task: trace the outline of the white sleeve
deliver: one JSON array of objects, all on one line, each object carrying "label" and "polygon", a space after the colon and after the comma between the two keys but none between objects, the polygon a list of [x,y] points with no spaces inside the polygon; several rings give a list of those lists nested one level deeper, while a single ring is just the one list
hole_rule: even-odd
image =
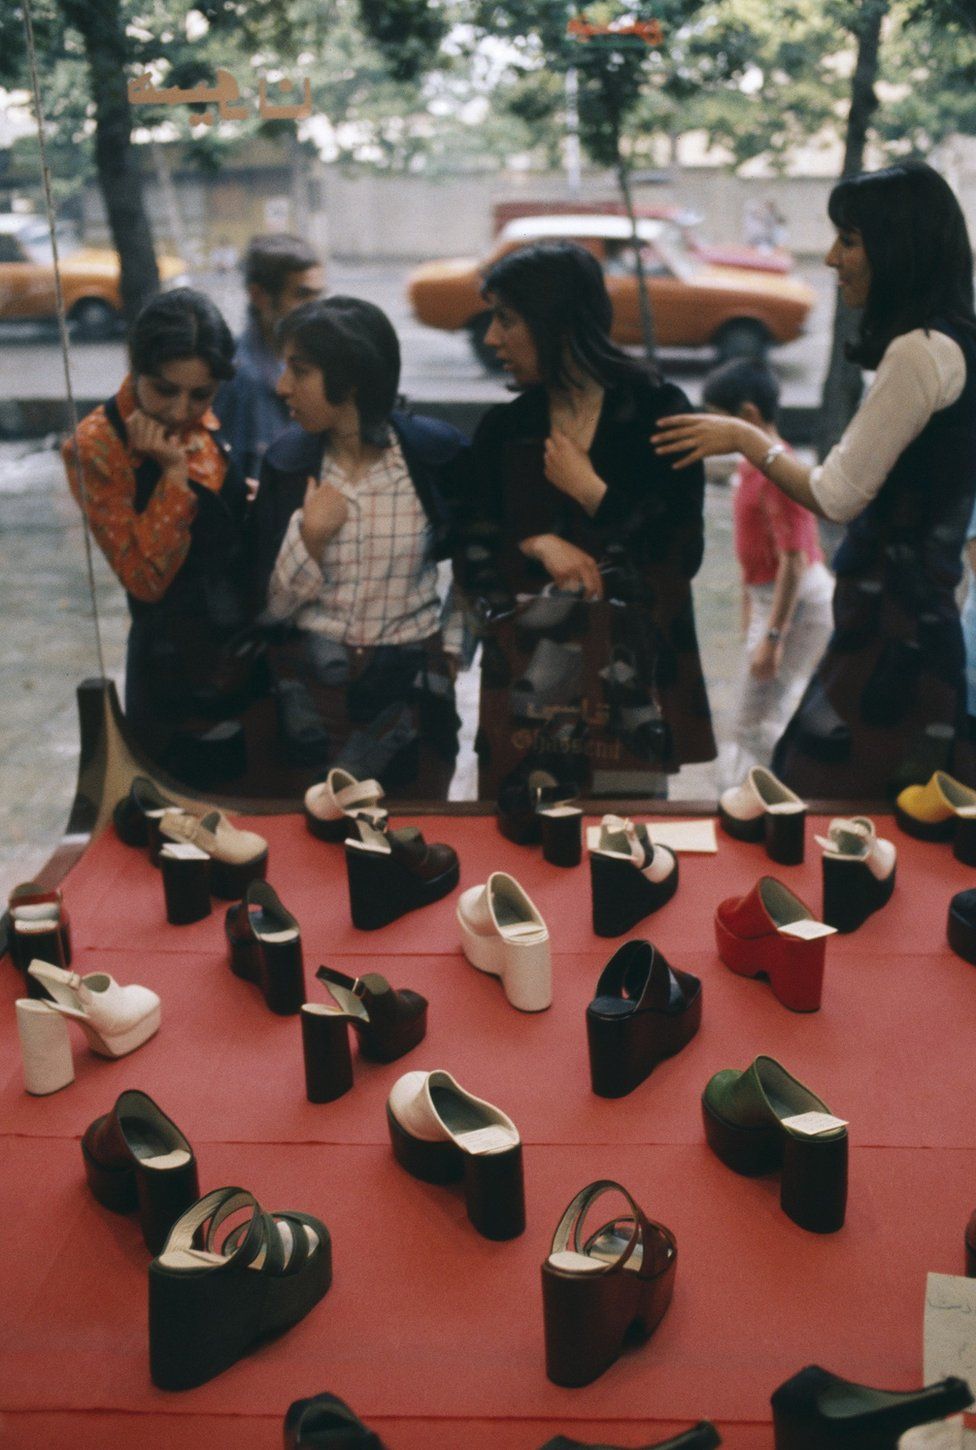
[{"label": "white sleeve", "polygon": [[303,516],[303,510],[297,510],[290,519],[269,583],[265,619],[284,622],[302,606],[317,599],[323,587],[323,576],[319,565],[307,550],[300,532]]},{"label": "white sleeve", "polygon": [[966,381],[966,363],[960,346],[944,333],[917,329],[895,338],[886,350],[869,391],[838,443],[810,476],[810,488],[826,518],[845,523],[859,514],[875,497],[901,453],[920,434],[934,413],[951,405],[960,397]]}]

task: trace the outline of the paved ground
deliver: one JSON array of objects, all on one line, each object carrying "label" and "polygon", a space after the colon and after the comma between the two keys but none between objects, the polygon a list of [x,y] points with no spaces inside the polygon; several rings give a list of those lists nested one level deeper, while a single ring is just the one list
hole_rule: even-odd
[{"label": "paved ground", "polygon": [[[77,738],[74,691],[79,679],[100,673],[80,516],[68,494],[53,437],[45,442],[0,444],[0,528],[6,543],[5,569],[0,576],[0,609],[5,624],[0,646],[0,899],[47,857],[63,831],[76,780]],[[412,399],[462,399],[487,403],[506,397],[502,385],[484,377],[464,340],[424,329],[410,319],[403,296],[403,269],[335,264],[331,270],[332,289],[371,297],[388,311],[400,330],[405,362],[404,387]],[[732,553],[729,492],[723,485],[709,485],[706,561],[695,587],[703,659],[713,705],[720,726],[731,707],[738,654],[736,573]],[[60,353],[50,331],[0,328],[0,411],[9,397],[64,397]],[[786,401],[814,403],[822,368],[830,281],[826,278],[819,323],[811,336],[781,353],[779,363]],[[118,680],[121,676],[127,620],[123,593],[96,550],[93,562],[105,669]],[[82,397],[105,396],[116,387],[126,365],[121,343],[71,347],[72,383]],[[473,795],[474,773],[470,739],[477,710],[476,675],[462,681],[461,696],[468,748],[459,770],[455,795]],[[683,771],[672,793],[698,799],[714,794],[714,774],[709,766]],[[240,319],[240,298],[235,278],[216,278],[212,290],[235,327]],[[695,397],[704,370],[703,361],[671,360],[666,369]]]}]

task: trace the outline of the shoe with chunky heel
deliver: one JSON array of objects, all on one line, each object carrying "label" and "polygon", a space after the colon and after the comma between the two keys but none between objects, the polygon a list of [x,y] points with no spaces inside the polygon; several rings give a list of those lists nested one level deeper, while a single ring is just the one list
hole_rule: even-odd
[{"label": "shoe with chunky heel", "polygon": [[744,1176],[760,1176],[778,1169],[781,1173],[781,1207],[802,1228],[819,1233],[830,1233],[842,1228],[846,1211],[848,1144],[847,1124],[831,1114],[825,1103],[769,1056],[759,1056],[746,1070],[722,1070],[710,1079],[701,1098],[707,1144],[726,1165]]},{"label": "shoe with chunky heel", "polygon": [[229,946],[231,970],[238,976],[259,986],[269,1009],[279,1015],[291,1015],[298,1012],[305,1000],[305,986],[300,928],[297,919],[284,907],[273,888],[266,882],[258,880],[249,884],[240,903],[229,908],[225,918],[225,932]]},{"label": "shoe with chunky heel", "polygon": [[590,849],[593,930],[598,935],[608,937],[622,935],[668,902],[677,890],[679,877],[677,857],[666,847],[653,845],[645,825],[608,814],[601,822],[597,846]]},{"label": "shoe with chunky heel", "polygon": [[[598,1180],[583,1188],[570,1203],[557,1226],[548,1258],[542,1265],[542,1280],[547,1377],[559,1386],[580,1387],[598,1378],[618,1357],[626,1342],[643,1342],[654,1332],[667,1310],[673,1294],[677,1252],[674,1235],[664,1226],[648,1220],[626,1189],[612,1180]],[[594,1202],[608,1192],[623,1197],[630,1211],[614,1217],[584,1239],[583,1223]]]},{"label": "shoe with chunky heel", "polygon": [[843,933],[854,931],[874,912],[880,909],[890,900],[895,884],[897,852],[893,843],[877,836],[874,824],[868,817],[835,818],[830,823],[827,837],[816,836],[815,841],[822,847],[823,897],[822,921]]},{"label": "shoe with chunky heel", "polygon": [[173,1226],[160,1255],[149,1265],[149,1342],[151,1379],[160,1389],[179,1390],[199,1386],[224,1371],[263,1340],[293,1327],[322,1299],[332,1283],[331,1240],[324,1223],[310,1215],[291,1211],[265,1213],[251,1193],[235,1186],[213,1190],[191,1206]]},{"label": "shoe with chunky heel", "polygon": [[737,839],[752,842],[765,841],[767,855],[778,864],[787,865],[802,864],[804,857],[804,832],[807,808],[806,803],[775,776],[772,771],[762,766],[753,766],[742,783],[723,792],[718,803],[719,820],[724,832]]},{"label": "shoe with chunky heel", "polygon": [[30,963],[35,960],[42,960],[63,968],[71,965],[71,942],[70,925],[60,889],[46,890],[35,882],[26,882],[15,887],[8,897],[8,951],[13,965],[25,975],[28,995],[42,999],[46,994],[39,983],[27,976]]},{"label": "shoe with chunky heel", "polygon": [[821,1007],[825,956],[825,939],[837,929],[816,920],[811,909],[774,877],[762,877],[746,896],[725,899],[716,910],[715,928],[718,953],[726,967],[741,976],[766,978],[775,996],[785,1007],[798,1012],[813,1012]]},{"label": "shoe with chunky heel", "polygon": [[297,1450],[301,1447],[308,1447],[312,1450],[385,1450],[384,1444],[376,1433],[369,1429],[346,1403],[337,1396],[327,1392],[293,1402],[287,1411],[284,1424],[284,1450]]},{"label": "shoe with chunky heel", "polygon": [[269,856],[267,842],[257,833],[236,828],[221,812],[214,810],[200,818],[182,810],[166,810],[158,819],[160,839],[194,844],[211,857],[211,889],[214,895],[224,900],[240,900],[251,882],[265,878]]},{"label": "shoe with chunky heel", "polygon": [[975,1398],[967,1382],[953,1376],[918,1390],[902,1391],[880,1390],[846,1380],[816,1365],[809,1365],[778,1387],[771,1396],[776,1450],[896,1450],[900,1436],[912,1427],[939,1421],[968,1407]]},{"label": "shoe with chunky heel", "polygon": [[936,770],[925,785],[914,784],[903,789],[896,798],[894,810],[897,823],[909,836],[926,841],[953,841],[954,855],[965,864],[976,865],[976,792],[944,771]]},{"label": "shoe with chunky heel", "polygon": [[42,961],[33,961],[28,974],[43,986],[51,999],[50,1008],[69,1021],[75,1021],[83,1031],[92,1051],[102,1056],[113,1058],[125,1056],[145,1043],[159,1028],[161,1017],[160,998],[151,989],[135,984],[120,986],[109,974],[97,972],[81,976]]},{"label": "shoe with chunky heel", "polygon": [[468,1216],[473,1226],[485,1237],[502,1241],[519,1236],[525,1228],[524,1192],[521,1142],[517,1128],[509,1117],[493,1105],[466,1092],[446,1070],[408,1072],[395,1083],[387,1103],[387,1117],[394,1157],[414,1177],[433,1184],[450,1184],[463,1179]]},{"label": "shoe with chunky heel", "polygon": [[533,1012],[546,1010],[552,1003],[552,976],[549,932],[541,915],[520,884],[505,872],[493,872],[485,885],[468,888],[459,899],[456,910],[464,955],[474,967],[501,980],[508,1001],[520,1011]]},{"label": "shoe with chunky heel", "polygon": [[132,779],[128,794],[118,800],[113,811],[113,823],[117,835],[124,844],[136,848],[145,848],[150,845],[151,837],[150,821],[154,817],[158,818],[166,810],[180,810],[185,809],[177,801],[163,794],[149,777],[137,776]]},{"label": "shoe with chunky heel", "polygon": [[16,1020],[22,1060],[23,1076],[25,1091],[32,1095],[45,1096],[62,1089],[74,1081],[73,1055],[65,1020],[48,998],[44,1000],[25,998],[15,1001]]},{"label": "shoe with chunky heel", "polygon": [[357,836],[345,839],[345,852],[352,922],[359,930],[374,930],[389,924],[404,914],[442,899],[458,885],[460,864],[453,848],[443,843],[427,844],[418,828],[410,827],[387,831],[379,830],[363,817],[356,820]]},{"label": "shoe with chunky heel", "polygon": [[117,1213],[139,1212],[144,1241],[152,1254],[159,1254],[174,1223],[199,1196],[197,1165],[192,1148],[183,1133],[149,1096],[138,1090],[127,1090],[121,1094],[111,1112],[92,1121],[82,1138],[81,1147],[88,1184],[98,1203]]},{"label": "shoe with chunky heel", "polygon": [[[713,1424],[703,1421],[687,1431],[665,1441],[635,1447],[635,1450],[714,1450],[723,1443]],[[586,1442],[582,1442],[560,1435],[546,1442],[539,1450],[627,1450],[627,1447],[614,1447],[602,1444],[596,1445]]]},{"label": "shoe with chunky heel", "polygon": [[308,788],[304,798],[306,827],[318,839],[331,842],[341,842],[351,835],[356,835],[356,817],[363,813],[375,826],[380,826],[387,820],[387,811],[379,804],[385,792],[377,780],[358,780],[348,771],[341,768],[332,768],[324,780]]},{"label": "shoe with chunky heel", "polygon": [[673,969],[650,942],[637,939],[626,943],[617,950],[601,974],[593,1001],[587,1006],[586,1021],[592,1089],[598,1095],[611,1098],[623,1097],[644,1081],[659,1062],[680,1052],[696,1034],[701,1023],[702,1001],[701,981],[691,974]]},{"label": "shoe with chunky heel", "polygon": [[578,794],[575,784],[561,781],[555,773],[536,764],[523,762],[500,783],[496,808],[496,821],[501,834],[518,845],[537,845],[542,839],[542,812],[560,805],[566,805]]},{"label": "shoe with chunky heel", "polygon": [[371,973],[355,979],[322,965],[315,975],[327,987],[336,1005],[306,1003],[302,1008],[302,1031],[307,1097],[312,1103],[333,1101],[352,1087],[353,1075],[348,1028],[354,1028],[359,1039],[361,1056],[385,1064],[399,1059],[423,1041],[427,1026],[427,999],[410,989],[393,989],[383,975]]}]

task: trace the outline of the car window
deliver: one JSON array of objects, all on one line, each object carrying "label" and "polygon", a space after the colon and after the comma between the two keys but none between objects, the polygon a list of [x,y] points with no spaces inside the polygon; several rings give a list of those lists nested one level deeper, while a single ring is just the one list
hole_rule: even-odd
[{"label": "car window", "polygon": [[10,235],[0,234],[0,263],[20,262],[27,260],[16,238]]}]

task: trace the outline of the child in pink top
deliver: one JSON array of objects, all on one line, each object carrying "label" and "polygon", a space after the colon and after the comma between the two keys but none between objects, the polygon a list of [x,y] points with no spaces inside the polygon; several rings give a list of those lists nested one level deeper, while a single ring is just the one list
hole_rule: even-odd
[{"label": "child in pink top", "polygon": [[[742,571],[745,657],[732,740],[723,744],[719,758],[720,788],[740,782],[753,764],[769,765],[775,744],[794,711],[831,634],[833,579],[825,565],[815,516],[778,490],[759,469],[744,459],[739,464],[733,506],[736,554]],[[775,377],[762,362],[743,359],[730,362],[710,373],[703,387],[703,401],[709,409],[743,418],[767,432],[771,446],[779,442],[776,424],[779,390]]]}]

